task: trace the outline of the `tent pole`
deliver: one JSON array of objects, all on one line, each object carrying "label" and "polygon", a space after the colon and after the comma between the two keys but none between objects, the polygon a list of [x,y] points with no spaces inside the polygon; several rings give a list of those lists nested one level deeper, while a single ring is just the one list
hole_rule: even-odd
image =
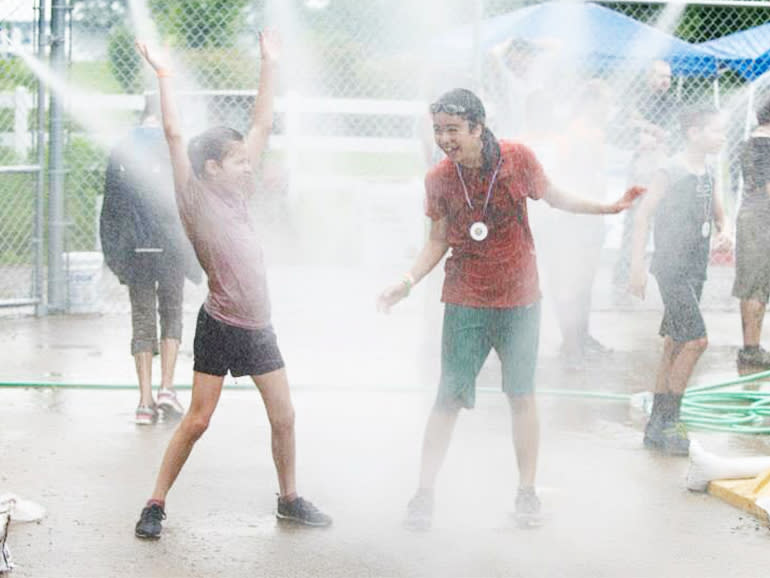
[{"label": "tent pole", "polygon": [[754,108],[755,95],[755,91],[756,87],[755,82],[751,82],[749,88],[747,100],[747,107],[744,131],[744,140],[748,139],[751,131],[752,121],[752,115]]}]

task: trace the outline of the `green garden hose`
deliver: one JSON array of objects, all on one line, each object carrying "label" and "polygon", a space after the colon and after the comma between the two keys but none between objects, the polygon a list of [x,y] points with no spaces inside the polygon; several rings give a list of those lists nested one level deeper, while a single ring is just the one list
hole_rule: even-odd
[{"label": "green garden hose", "polygon": [[[770,435],[770,391],[759,391],[763,379],[770,379],[770,371],[758,373],[716,383],[688,387],[682,403],[682,420],[689,428],[697,430],[746,434]],[[137,384],[97,384],[27,381],[0,382],[0,388],[65,389],[96,390],[136,390]],[[652,395],[646,392],[640,394],[626,394],[596,391],[581,391],[561,389],[539,389],[538,395],[588,398],[630,402],[635,395],[643,395],[650,399]],[[402,392],[420,390],[415,386],[381,387],[357,388],[356,391]],[[342,386],[335,388],[327,386],[300,385],[291,387],[295,390],[316,391],[328,391],[332,389],[349,392],[351,388]],[[254,385],[250,381],[246,383],[227,383],[225,389],[243,390],[253,389]],[[487,393],[499,392],[499,388],[481,387],[478,391]],[[174,386],[178,389],[192,389],[189,383]],[[756,385],[757,390],[746,390],[746,386]]]}]

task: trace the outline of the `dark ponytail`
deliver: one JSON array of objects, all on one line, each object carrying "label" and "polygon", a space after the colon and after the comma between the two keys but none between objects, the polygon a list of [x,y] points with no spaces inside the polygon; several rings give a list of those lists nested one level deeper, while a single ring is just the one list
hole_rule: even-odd
[{"label": "dark ponytail", "polygon": [[501,151],[499,143],[495,136],[487,126],[483,124],[481,136],[482,146],[482,170],[486,172],[489,171],[493,171],[497,166],[501,155]]}]

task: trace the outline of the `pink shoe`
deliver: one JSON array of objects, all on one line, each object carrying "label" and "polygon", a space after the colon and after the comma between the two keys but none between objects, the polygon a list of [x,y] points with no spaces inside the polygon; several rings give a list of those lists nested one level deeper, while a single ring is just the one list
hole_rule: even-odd
[{"label": "pink shoe", "polygon": [[135,419],[135,424],[140,425],[151,425],[157,422],[158,418],[158,412],[154,406],[141,405],[136,408]]}]

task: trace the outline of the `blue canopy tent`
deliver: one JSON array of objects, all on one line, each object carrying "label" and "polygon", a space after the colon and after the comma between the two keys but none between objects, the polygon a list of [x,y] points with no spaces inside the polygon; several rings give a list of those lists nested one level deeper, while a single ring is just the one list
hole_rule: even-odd
[{"label": "blue canopy tent", "polygon": [[764,76],[770,69],[770,22],[752,28],[734,33],[721,38],[705,42],[697,45],[703,50],[714,56],[717,60],[720,66],[733,70],[746,80],[750,81],[751,85],[748,92],[748,102],[744,132],[744,137],[748,137],[751,127],[753,115],[753,105],[757,80]]},{"label": "blue canopy tent", "polygon": [[482,21],[475,34],[473,26],[466,26],[440,38],[433,46],[440,60],[473,58],[475,49],[485,52],[504,41],[515,38],[532,42],[541,42],[547,39],[554,39],[563,51],[589,64],[603,68],[622,66],[641,66],[653,59],[664,59],[671,64],[673,74],[679,76],[716,77],[718,70],[717,61],[714,55],[698,47],[610,9],[590,2],[548,2],[527,7]]},{"label": "blue canopy tent", "polygon": [[761,76],[770,69],[770,22],[753,28],[734,33],[721,38],[698,44],[699,48],[715,57],[720,64],[735,71],[747,80],[753,81]]}]

